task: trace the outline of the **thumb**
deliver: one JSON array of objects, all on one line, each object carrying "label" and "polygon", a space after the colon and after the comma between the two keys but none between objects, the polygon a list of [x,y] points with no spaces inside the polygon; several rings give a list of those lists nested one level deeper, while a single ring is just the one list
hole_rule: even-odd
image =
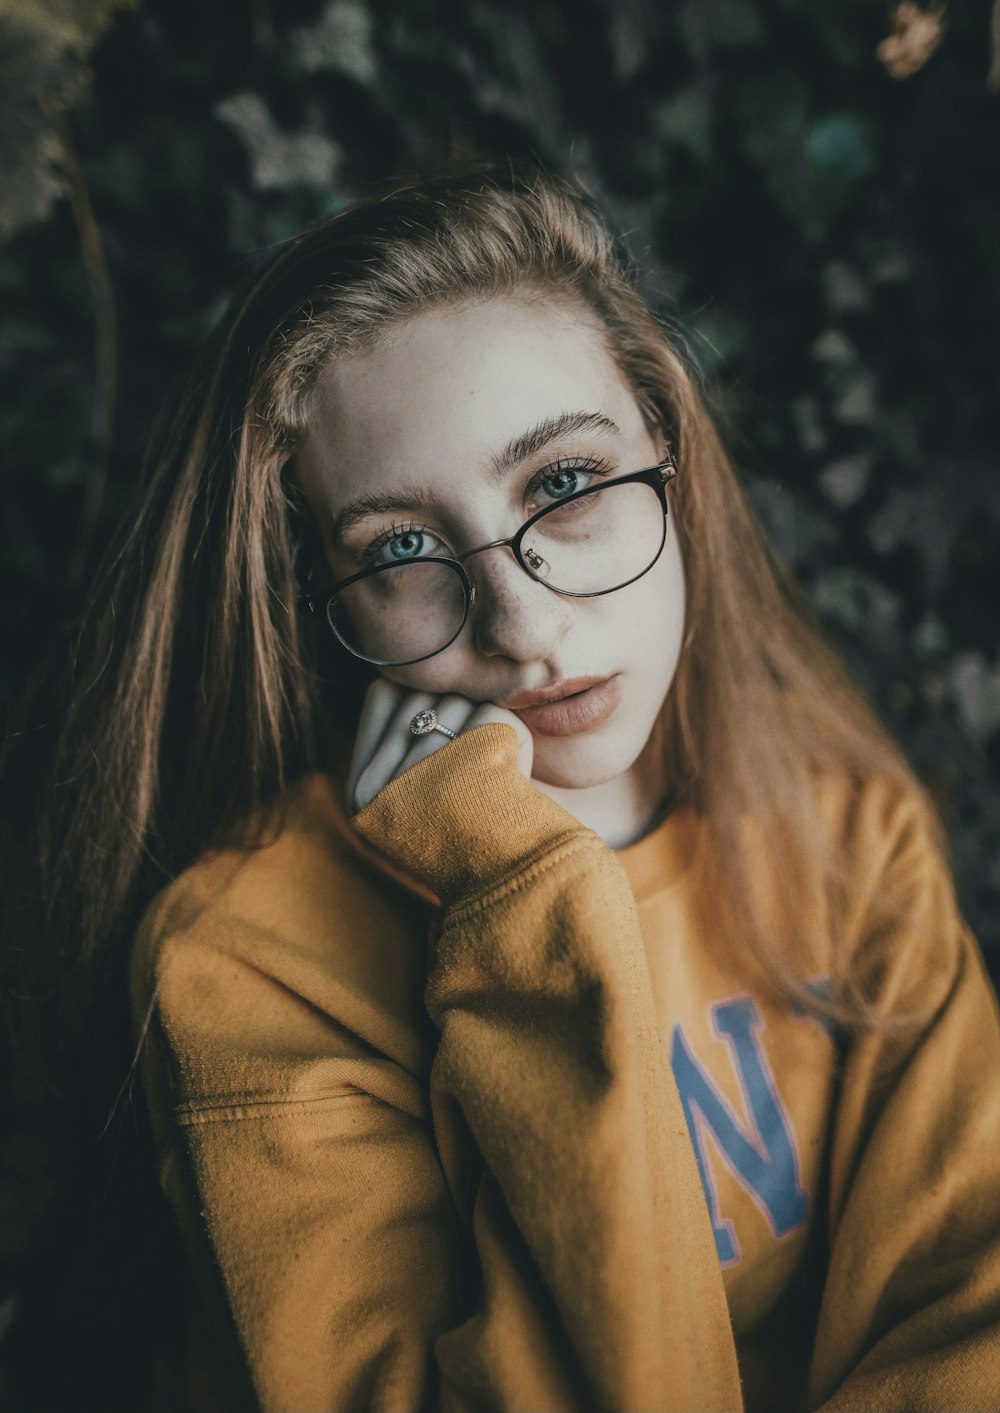
[{"label": "thumb", "polygon": [[462,728],[463,733],[479,725],[495,723],[509,725],[514,729],[518,739],[518,752],[517,763],[519,771],[525,778],[530,780],[533,764],[533,739],[529,730],[521,720],[513,713],[492,703],[483,703],[474,710],[468,718]]}]

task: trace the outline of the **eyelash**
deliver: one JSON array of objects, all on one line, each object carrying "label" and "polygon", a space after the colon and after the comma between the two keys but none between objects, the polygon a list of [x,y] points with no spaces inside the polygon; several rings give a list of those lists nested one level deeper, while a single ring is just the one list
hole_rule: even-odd
[{"label": "eyelash", "polygon": [[527,492],[533,492],[542,481],[559,472],[575,470],[588,471],[598,475],[607,475],[612,468],[610,463],[603,457],[578,458],[566,457],[559,458],[536,473],[528,483]]},{"label": "eyelash", "polygon": [[[596,475],[606,476],[615,468],[603,457],[574,458],[565,457],[550,463],[536,473],[527,484],[525,493],[532,494],[544,480],[563,471],[579,470],[591,472]],[[406,534],[433,533],[426,523],[409,522],[399,525],[394,522],[389,528],[378,533],[377,537],[362,551],[363,566],[367,567],[374,562],[381,549],[394,538]]]},{"label": "eyelash", "polygon": [[362,559],[365,567],[374,562],[380,550],[394,538],[407,534],[421,534],[429,532],[429,526],[425,523],[408,522],[402,525],[392,524],[391,528],[383,531],[362,551]]}]

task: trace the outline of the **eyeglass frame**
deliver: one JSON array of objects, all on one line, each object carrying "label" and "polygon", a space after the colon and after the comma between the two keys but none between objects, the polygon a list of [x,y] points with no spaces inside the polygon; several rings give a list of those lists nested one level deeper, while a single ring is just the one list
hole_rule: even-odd
[{"label": "eyeglass frame", "polygon": [[[409,560],[370,566],[324,588],[301,594],[297,601],[312,614],[317,615],[317,600],[325,600],[325,618],[338,643],[353,656],[373,666],[409,666],[429,659],[446,650],[461,634],[476,599],[476,586],[465,569],[465,560],[490,549],[502,547],[509,548],[518,566],[535,582],[564,597],[600,597],[615,592],[636,582],[652,569],[662,553],[666,540],[666,522],[669,513],[665,487],[679,474],[672,446],[667,443],[663,458],[656,465],[582,489],[534,513],[513,536],[494,540],[468,550],[457,556],[419,556]],[[648,484],[657,494],[663,510],[664,528],[660,546],[654,558],[640,573],[610,589],[585,592],[563,590],[548,584],[534,572],[521,556],[521,540],[530,527],[554,510],[617,485],[631,484]],[[426,563],[446,564],[458,575],[464,591],[465,605],[461,622],[450,640],[432,652],[403,662],[375,661],[357,652],[344,641],[331,620],[330,609],[338,593],[360,580],[411,565]]]}]

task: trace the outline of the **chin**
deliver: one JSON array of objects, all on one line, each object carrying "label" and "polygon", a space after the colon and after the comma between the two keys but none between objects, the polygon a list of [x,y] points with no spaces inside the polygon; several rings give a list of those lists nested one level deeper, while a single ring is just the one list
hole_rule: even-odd
[{"label": "chin", "polygon": [[558,788],[581,789],[607,784],[626,773],[641,753],[640,749],[631,750],[620,742],[613,748],[596,740],[588,741],[582,737],[568,738],[540,737],[536,735],[532,778],[543,784]]}]

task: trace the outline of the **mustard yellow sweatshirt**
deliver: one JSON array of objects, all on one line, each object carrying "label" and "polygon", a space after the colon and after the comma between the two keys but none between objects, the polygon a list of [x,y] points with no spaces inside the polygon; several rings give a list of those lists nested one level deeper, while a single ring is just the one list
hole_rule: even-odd
[{"label": "mustard yellow sweatshirt", "polygon": [[[481,726],[409,770],[348,821],[331,777],[315,776],[295,788],[288,824],[275,843],[253,854],[215,853],[188,870],[151,905],[133,947],[132,992],[145,1092],[159,1147],[160,1176],[184,1236],[200,1292],[175,1400],[198,1413],[426,1410],[636,1410],[1000,1410],[1000,1024],[990,986],[914,804],[880,783],[835,799],[827,813],[857,861],[859,885],[846,924],[857,965],[883,1009],[920,1006],[926,1017],[915,1033],[881,1032],[843,1045],[819,1022],[765,1001],[700,930],[696,900],[716,876],[697,818],[679,811],[639,843],[616,853],[518,774],[513,730]],[[884,899],[898,903],[896,925],[885,927]]]}]

